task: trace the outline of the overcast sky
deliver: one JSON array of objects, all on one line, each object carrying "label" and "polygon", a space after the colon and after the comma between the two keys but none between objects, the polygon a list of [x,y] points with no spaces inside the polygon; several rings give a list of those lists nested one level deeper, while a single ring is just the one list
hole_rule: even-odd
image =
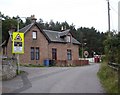
[{"label": "overcast sky", "polygon": [[[70,24],[74,24],[76,28],[81,27],[94,27],[98,30],[102,32],[106,32],[108,29],[107,6],[107,1],[105,0],[0,0],[0,11],[6,15],[10,16],[11,17],[19,15],[21,17],[28,17],[34,14],[37,19],[42,18],[44,22],[48,22],[52,19],[55,23],[57,21],[62,22],[66,21]],[[118,30],[118,1],[120,1],[120,0],[110,0],[111,16],[111,29]]]}]

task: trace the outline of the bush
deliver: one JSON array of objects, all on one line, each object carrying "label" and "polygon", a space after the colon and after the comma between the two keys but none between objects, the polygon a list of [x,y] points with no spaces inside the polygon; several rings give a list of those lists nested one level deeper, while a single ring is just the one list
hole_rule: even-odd
[{"label": "bush", "polygon": [[104,62],[101,64],[101,66],[99,70],[98,75],[102,84],[105,89],[107,93],[118,93],[118,76],[117,71],[115,71],[111,68]]}]

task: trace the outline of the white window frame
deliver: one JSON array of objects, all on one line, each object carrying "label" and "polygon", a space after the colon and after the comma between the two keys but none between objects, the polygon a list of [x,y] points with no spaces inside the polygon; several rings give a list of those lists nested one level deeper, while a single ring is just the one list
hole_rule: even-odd
[{"label": "white window frame", "polygon": [[71,42],[71,36],[69,34],[66,38],[67,42]]},{"label": "white window frame", "polygon": [[32,33],[32,37],[33,39],[37,39],[37,31],[33,31]]}]

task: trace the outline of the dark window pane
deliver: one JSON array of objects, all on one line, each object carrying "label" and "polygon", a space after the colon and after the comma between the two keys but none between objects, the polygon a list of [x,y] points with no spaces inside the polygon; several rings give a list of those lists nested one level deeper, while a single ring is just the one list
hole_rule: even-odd
[{"label": "dark window pane", "polygon": [[68,60],[72,60],[72,54],[71,50],[67,50],[67,58]]},{"label": "dark window pane", "polygon": [[35,55],[34,54],[34,47],[31,47],[31,60],[34,60]]},{"label": "dark window pane", "polygon": [[39,48],[36,48],[36,60],[39,60]]},{"label": "dark window pane", "polygon": [[52,58],[53,60],[57,60],[57,49],[53,48],[52,51]]}]

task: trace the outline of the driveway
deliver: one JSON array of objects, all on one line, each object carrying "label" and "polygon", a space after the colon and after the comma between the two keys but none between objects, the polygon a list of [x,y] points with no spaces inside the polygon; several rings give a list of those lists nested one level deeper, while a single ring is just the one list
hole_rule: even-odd
[{"label": "driveway", "polygon": [[90,65],[81,67],[45,67],[41,68],[25,67],[21,67],[21,70],[23,70],[27,72],[14,78],[14,79],[7,81],[5,81],[2,83],[3,87],[3,92],[6,93],[104,93],[104,90],[101,85],[97,76],[97,73],[99,69],[100,64],[94,64]]}]

